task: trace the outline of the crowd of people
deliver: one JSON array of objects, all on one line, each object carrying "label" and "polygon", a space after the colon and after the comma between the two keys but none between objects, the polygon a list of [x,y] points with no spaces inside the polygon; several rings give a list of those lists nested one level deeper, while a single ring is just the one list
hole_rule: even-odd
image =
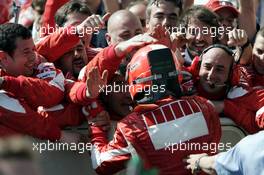
[{"label": "crowd of people", "polygon": [[[257,1],[249,0],[238,0],[238,8],[229,0],[209,0],[205,5],[194,5],[194,0],[52,0],[38,0],[18,1],[4,0],[0,5],[1,9],[0,24],[0,138],[6,138],[16,135],[27,135],[35,138],[68,143],[83,141],[81,134],[63,131],[66,126],[77,126],[87,121],[89,141],[95,146],[91,150],[91,159],[94,170],[99,174],[114,174],[126,168],[128,161],[140,157],[143,163],[144,174],[149,170],[154,174],[168,175],[173,174],[195,174],[202,170],[209,174],[264,174],[263,140],[264,116],[264,28],[261,28],[256,19]],[[221,127],[220,120],[223,116],[231,119],[249,134],[254,134],[244,139],[228,152],[216,154],[215,147],[221,144]]]}]

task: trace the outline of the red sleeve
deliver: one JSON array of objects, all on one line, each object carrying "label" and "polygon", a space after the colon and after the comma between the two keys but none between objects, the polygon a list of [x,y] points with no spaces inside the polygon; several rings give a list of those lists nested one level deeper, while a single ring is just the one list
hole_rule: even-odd
[{"label": "red sleeve", "polygon": [[260,129],[257,124],[255,120],[256,113],[247,109],[245,109],[239,105],[234,102],[230,100],[224,100],[224,114],[228,117],[230,117],[235,123],[243,128],[248,132],[251,133],[255,133],[259,131]]},{"label": "red sleeve", "polygon": [[196,56],[196,58],[195,56],[190,66],[188,67],[184,67],[184,71],[185,70],[191,73],[193,77],[193,79],[197,79],[195,78],[199,77],[199,72],[201,64],[200,57]]},{"label": "red sleeve", "polygon": [[56,123],[52,118],[48,117],[44,117],[39,114],[31,109],[26,103],[25,101],[21,99],[19,100],[10,95],[5,93],[1,93],[0,96],[1,100],[0,105],[0,123],[5,126],[17,132],[18,133],[32,136],[41,139],[48,139],[54,141],[60,139],[61,134],[60,129]]},{"label": "red sleeve", "polygon": [[231,85],[234,86],[241,86],[245,88],[253,87],[253,79],[255,75],[254,71],[253,71],[252,67],[248,66],[241,65],[237,64],[239,65],[235,65],[233,68],[231,80]]},{"label": "red sleeve", "polygon": [[4,76],[5,81],[2,85],[2,89],[7,91],[15,95],[16,97],[25,99],[28,105],[35,109],[39,106],[50,107],[57,105],[64,97],[64,77],[61,71],[55,69],[54,65],[49,63],[42,63],[38,68],[36,76],[38,78],[33,78],[21,76],[16,77],[8,76]]},{"label": "red sleeve", "polygon": [[93,59],[87,64],[84,76],[82,80],[82,81],[86,81],[86,75],[92,68],[97,66],[100,73],[102,74],[104,70],[108,70],[108,82],[111,80],[114,74],[118,69],[121,62],[123,58],[121,57],[117,57],[114,49],[116,45],[112,45],[110,46],[105,48],[97,54],[95,58]]},{"label": "red sleeve", "polygon": [[74,26],[69,26],[65,28],[62,28],[59,30],[51,34],[36,44],[36,48],[37,52],[46,58],[49,62],[53,62],[60,58],[63,55],[75,46],[80,40],[77,34]]},{"label": "red sleeve", "polygon": [[49,34],[48,30],[47,30],[49,27],[55,29],[55,17],[54,17],[57,10],[63,5],[69,1],[70,0],[47,0],[46,4],[45,5],[45,10],[42,16],[42,28],[45,28],[45,30],[42,30],[41,35],[41,37],[43,37]]},{"label": "red sleeve", "polygon": [[70,83],[67,83],[65,86],[66,92],[66,96],[68,100],[69,101],[73,103],[78,104],[84,106],[91,104],[95,99],[91,99],[86,97],[86,83],[82,82],[74,82]]},{"label": "red sleeve", "polygon": [[60,104],[55,106],[51,108],[46,108],[40,107],[39,106],[38,111],[42,116],[49,117],[53,118],[56,122],[58,126],[62,128],[68,126],[77,126],[81,124],[85,121],[86,121],[84,114],[82,112],[82,106],[71,103],[66,103],[68,104]]},{"label": "red sleeve", "polygon": [[120,129],[120,126],[118,125],[116,130],[114,136],[113,140],[110,142],[107,141],[107,134],[98,127],[94,126],[91,126],[91,141],[94,146],[93,145],[93,149],[91,152],[91,156],[93,167],[98,174],[101,175],[106,175],[113,174],[125,168],[125,166],[126,162],[130,159],[131,155],[126,142],[126,140]]}]

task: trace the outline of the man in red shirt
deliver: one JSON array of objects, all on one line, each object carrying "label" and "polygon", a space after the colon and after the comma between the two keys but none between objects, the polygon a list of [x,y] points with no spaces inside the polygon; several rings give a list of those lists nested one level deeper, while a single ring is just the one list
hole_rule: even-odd
[{"label": "man in red shirt", "polygon": [[42,139],[58,140],[63,138],[65,136],[64,132],[61,132],[59,127],[54,119],[50,117],[44,117],[37,113],[37,109],[39,106],[50,107],[58,104],[64,97],[64,77],[61,71],[55,68],[52,63],[42,62],[39,56],[36,56],[35,48],[30,31],[21,25],[8,23],[10,24],[4,24],[0,26],[0,63],[1,67],[0,72],[1,103],[0,107],[1,123],[1,136],[5,136],[17,133],[30,135]]},{"label": "man in red shirt", "polygon": [[[212,105],[207,102],[207,100],[197,96],[187,97],[182,97],[179,82],[180,82],[179,73],[179,65],[173,57],[171,51],[166,47],[162,45],[149,45],[136,52],[131,61],[127,70],[129,85],[129,90],[132,97],[137,103],[134,111],[119,122],[112,141],[108,142],[106,132],[102,131],[98,126],[91,125],[91,132],[92,142],[95,146],[92,155],[93,166],[98,174],[112,174],[124,168],[126,161],[136,154],[138,154],[145,160],[145,167],[149,168],[154,167],[158,168],[161,174],[190,174],[185,168],[182,159],[192,152],[205,152],[201,148],[193,149],[173,150],[174,147],[181,145],[195,144],[200,145],[205,144],[207,145],[220,143],[221,131],[219,119]],[[209,154],[213,151],[209,149],[207,151]]]}]

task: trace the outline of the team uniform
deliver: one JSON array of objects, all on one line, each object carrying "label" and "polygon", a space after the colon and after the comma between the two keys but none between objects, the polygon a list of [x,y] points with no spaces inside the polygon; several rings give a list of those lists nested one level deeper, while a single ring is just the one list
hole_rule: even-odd
[{"label": "team uniform", "polygon": [[260,130],[264,128],[264,97],[264,76],[257,73],[251,65],[249,66],[236,65],[233,71],[233,75],[232,82],[233,86],[227,95],[227,99],[225,101],[225,106],[229,107],[224,109],[224,112],[233,119],[236,123],[244,128],[250,133],[255,133]]},{"label": "team uniform", "polygon": [[179,143],[187,145],[195,144],[202,145],[218,144],[221,136],[221,129],[219,119],[212,106],[205,99],[194,96],[195,97],[184,98],[177,100],[171,98],[162,100],[156,104],[154,104],[149,108],[145,109],[144,107],[136,108],[136,111],[128,116],[118,123],[117,128],[112,141],[108,142],[106,133],[101,130],[97,127],[91,125],[91,134],[92,144],[95,145],[92,155],[93,166],[98,174],[112,174],[124,168],[126,161],[130,159],[133,155],[138,154],[145,160],[145,166],[149,168],[154,167],[158,167],[161,175],[168,174],[191,174],[184,167],[183,159],[188,155],[194,153],[200,153],[205,151],[209,154],[211,154],[212,150],[195,149],[191,150],[172,150]]},{"label": "team uniform", "polygon": [[[179,92],[170,90],[178,87],[177,82],[178,76],[176,67],[178,63],[172,64],[176,59],[172,58],[171,51],[166,47],[162,45],[149,45],[139,50],[134,55],[130,63],[130,67],[128,70],[128,82],[133,88],[129,88],[132,99],[137,101],[138,105],[134,109],[134,111],[119,122],[113,139],[109,142],[107,139],[107,133],[103,132],[98,126],[91,125],[91,141],[94,146],[92,152],[91,156],[94,168],[98,174],[112,174],[122,170],[127,162],[132,156],[139,155],[144,161],[144,168],[158,168],[161,175],[168,174],[191,174],[184,167],[183,159],[191,153],[205,152],[205,148],[202,145],[218,144],[221,136],[221,129],[219,119],[212,105],[207,102],[207,100],[197,96],[185,97],[178,97],[176,93],[174,97],[166,94],[172,92]],[[143,93],[141,97],[137,96],[139,92],[135,88],[144,87],[150,83],[155,83],[159,84],[159,81],[166,83],[166,91],[155,93]],[[147,58],[152,50],[154,55],[157,51],[161,55],[166,55],[168,60],[165,62],[162,56],[158,57],[154,57],[150,64]],[[209,148],[206,153],[211,154],[213,151]],[[169,84],[167,83],[175,80],[175,84]],[[186,148],[179,149],[183,144]],[[155,67],[148,65],[155,64]],[[190,145],[196,145],[195,148]]]},{"label": "team uniform", "polygon": [[1,102],[0,106],[1,124],[10,129],[0,131],[1,136],[5,136],[16,133],[25,134],[42,139],[56,140],[60,138],[60,129],[54,120],[50,117],[44,117],[37,112],[37,108],[40,106],[49,107],[59,103],[64,97],[64,77],[60,70],[57,70],[52,63],[41,63],[37,66],[34,75],[37,78],[20,76],[16,77],[9,76],[2,70],[0,71],[1,75],[5,80],[1,87]]}]

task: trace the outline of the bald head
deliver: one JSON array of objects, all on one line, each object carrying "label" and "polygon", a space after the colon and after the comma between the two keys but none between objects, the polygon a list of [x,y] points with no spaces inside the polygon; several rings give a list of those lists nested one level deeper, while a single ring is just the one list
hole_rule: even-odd
[{"label": "bald head", "polygon": [[106,37],[109,45],[110,44],[115,44],[119,42],[127,40],[138,34],[143,33],[142,25],[141,24],[139,18],[129,11],[127,10],[120,10],[112,14],[108,21],[108,29],[107,27],[108,32],[106,35]]},{"label": "bald head", "polygon": [[207,93],[216,93],[222,90],[226,87],[225,86],[228,80],[232,64],[233,64],[234,58],[228,53],[224,49],[214,47],[216,48],[212,48],[202,55],[202,61],[199,74],[200,80],[199,82]]}]

